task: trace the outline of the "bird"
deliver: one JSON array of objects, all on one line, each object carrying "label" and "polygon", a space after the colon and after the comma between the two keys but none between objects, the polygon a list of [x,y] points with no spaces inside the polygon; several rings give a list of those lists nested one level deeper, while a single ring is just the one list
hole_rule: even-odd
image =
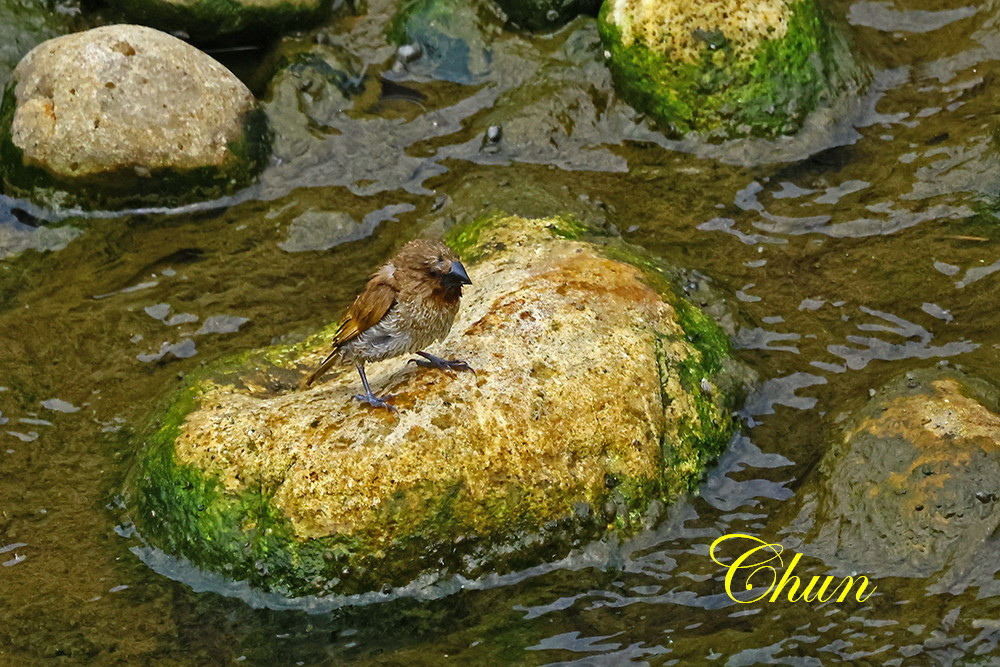
[{"label": "bird", "polygon": [[447,360],[423,351],[430,344],[445,337],[449,332],[459,309],[463,286],[473,284],[456,253],[442,241],[417,239],[409,242],[375,272],[349,308],[333,337],[333,349],[315,371],[302,383],[302,387],[309,387],[332,366],[354,364],[358,370],[365,392],[352,397],[373,407],[397,411],[389,401],[393,396],[376,396],[371,390],[365,371],[365,364],[415,352],[422,360],[410,359],[419,366],[456,370],[473,370],[466,362],[455,359]]}]

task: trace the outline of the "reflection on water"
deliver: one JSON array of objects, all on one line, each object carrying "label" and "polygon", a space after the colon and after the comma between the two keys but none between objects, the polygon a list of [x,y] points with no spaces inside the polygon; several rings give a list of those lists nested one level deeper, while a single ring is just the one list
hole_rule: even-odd
[{"label": "reflection on water", "polygon": [[[179,209],[110,214],[54,213],[0,197],[0,619],[0,656],[16,662],[60,658],[81,662],[313,664],[347,661],[436,665],[450,656],[477,663],[694,664],[988,664],[1000,654],[1000,599],[976,590],[931,594],[926,581],[887,577],[867,603],[738,605],[726,596],[708,545],[725,533],[764,535],[804,554],[800,576],[827,574],[793,526],[780,536],[768,532],[797,511],[798,491],[834,436],[839,414],[901,370],[950,363],[984,379],[998,375],[1000,342],[993,320],[997,269],[996,222],[983,206],[1000,188],[993,141],[1000,9],[994,2],[928,7],[875,2],[831,2],[874,69],[872,84],[833,111],[821,112],[796,139],[711,145],[667,141],[614,97],[591,18],[549,36],[490,31],[490,73],[467,87],[391,71],[395,48],[382,39],[389,0],[376,0],[365,17],[339,19],[313,37],[286,40],[279,49],[312,54],[276,74],[265,99],[277,133],[275,158],[258,185],[232,198]],[[661,524],[622,544],[601,542],[527,572],[468,581],[456,578],[348,599],[280,600],[198,572],[140,543],[118,494],[135,445],[130,436],[154,403],[200,363],[281,340],[295,341],[339,315],[377,264],[404,240],[495,209],[530,215],[572,213],[708,277],[730,297],[734,314],[725,324],[762,381],[743,409],[745,428],[693,497],[671,508]],[[484,139],[494,124],[503,127],[499,143]],[[347,78],[332,77],[337,62]]]}]

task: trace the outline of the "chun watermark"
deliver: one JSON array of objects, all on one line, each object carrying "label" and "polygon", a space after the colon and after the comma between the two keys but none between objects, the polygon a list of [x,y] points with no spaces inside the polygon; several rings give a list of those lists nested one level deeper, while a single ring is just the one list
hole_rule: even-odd
[{"label": "chun watermark", "polygon": [[[745,604],[764,601],[776,602],[784,595],[789,602],[826,602],[832,600],[843,603],[853,592],[855,601],[864,602],[875,592],[876,586],[869,587],[870,582],[866,576],[846,576],[834,585],[836,578],[830,575],[823,577],[813,575],[803,589],[801,578],[793,573],[802,556],[796,552],[786,565],[782,555],[784,548],[780,543],[769,543],[748,534],[733,533],[724,535],[715,540],[710,547],[710,556],[715,563],[727,569],[725,580],[726,595],[736,602]],[[720,561],[715,551],[725,542],[736,539],[749,541],[747,547],[730,564]],[[737,597],[737,592],[754,591],[755,595],[762,588],[764,592],[746,600]]]}]

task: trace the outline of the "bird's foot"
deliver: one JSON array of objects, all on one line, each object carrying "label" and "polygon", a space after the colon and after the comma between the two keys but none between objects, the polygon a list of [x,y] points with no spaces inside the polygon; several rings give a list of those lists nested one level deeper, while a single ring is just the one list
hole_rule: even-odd
[{"label": "bird's foot", "polygon": [[375,396],[374,394],[369,393],[367,394],[362,394],[354,395],[353,398],[374,408],[382,408],[390,410],[392,412],[397,412],[397,408],[387,401],[395,396],[390,394],[382,397]]},{"label": "bird's foot", "polygon": [[475,370],[464,361],[455,359],[447,360],[425,352],[418,352],[416,353],[424,359],[412,359],[407,363],[414,363],[419,366],[439,369],[444,370],[469,371],[475,372]]}]

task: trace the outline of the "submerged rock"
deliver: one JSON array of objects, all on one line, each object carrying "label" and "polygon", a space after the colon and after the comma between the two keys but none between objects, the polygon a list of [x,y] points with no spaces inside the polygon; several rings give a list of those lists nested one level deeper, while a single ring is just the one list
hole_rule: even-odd
[{"label": "submerged rock", "polygon": [[526,29],[539,31],[550,30],[560,27],[580,14],[596,15],[601,4],[601,0],[496,0],[497,4],[502,8],[512,22],[518,26]]},{"label": "submerged rock", "polygon": [[637,530],[652,503],[671,500],[690,489],[737,428],[733,412],[747,374],[728,358],[728,339],[714,322],[674,292],[662,275],[610,257],[638,258],[627,248],[575,240],[584,230],[565,221],[493,218],[459,229],[449,240],[465,261],[474,283],[466,292],[456,324],[436,352],[466,360],[477,372],[454,373],[414,367],[401,358],[367,366],[374,391],[393,394],[398,413],[368,407],[351,398],[361,390],[356,371],[346,367],[307,391],[295,387],[325,357],[336,323],[301,344],[250,355],[209,368],[185,387],[155,422],[131,486],[137,523],[145,538],[166,551],[256,585],[292,594],[349,593],[407,584],[416,578],[515,570],[566,554],[580,540]]},{"label": "submerged rock", "polygon": [[14,71],[15,84],[7,90],[0,113],[0,172],[7,192],[32,197],[48,204],[78,203],[108,207],[139,203],[171,203],[216,197],[249,181],[262,164],[267,152],[266,125],[253,95],[231,72],[202,52],[170,35],[142,26],[115,25],[60,37],[42,43],[26,55]]},{"label": "submerged rock", "polygon": [[841,36],[831,26],[815,0],[768,0],[753,3],[731,0],[692,2],[685,0],[609,0],[602,5],[599,26],[619,93],[635,108],[650,115],[677,136],[696,131],[717,138],[750,136],[769,137],[793,133],[800,127],[806,115],[842,91],[858,70]]},{"label": "submerged rock", "polygon": [[[285,163],[303,159],[316,142],[317,130],[343,132],[338,122],[341,116],[352,109],[353,97],[363,92],[365,86],[363,64],[341,47],[323,44],[311,44],[305,47],[297,43],[281,45],[276,54],[276,72],[271,80],[263,105],[268,115],[268,122],[274,136],[272,150],[278,162]],[[311,159],[329,161],[333,158],[324,153]]]},{"label": "submerged rock", "polygon": [[182,34],[198,43],[215,43],[245,40],[257,41],[275,37],[289,31],[305,28],[315,24],[324,16],[330,3],[319,0],[141,0],[109,0],[109,4],[118,15],[126,21],[151,26],[168,32]]},{"label": "submerged rock", "polygon": [[846,422],[842,437],[824,456],[817,475],[804,490],[806,501],[797,522],[813,525],[806,539],[810,554],[850,571],[868,575],[934,578],[943,589],[993,583],[998,566],[995,556],[1000,518],[1000,414],[996,413],[998,393],[993,387],[954,371],[930,369],[908,373],[888,384]]},{"label": "submerged rock", "polygon": [[464,84],[478,83],[489,73],[492,64],[491,33],[499,30],[500,20],[492,4],[483,0],[413,0],[401,4],[389,28],[387,37],[392,42],[410,47],[413,51],[412,57],[402,56],[398,58],[399,65],[412,75]]}]

